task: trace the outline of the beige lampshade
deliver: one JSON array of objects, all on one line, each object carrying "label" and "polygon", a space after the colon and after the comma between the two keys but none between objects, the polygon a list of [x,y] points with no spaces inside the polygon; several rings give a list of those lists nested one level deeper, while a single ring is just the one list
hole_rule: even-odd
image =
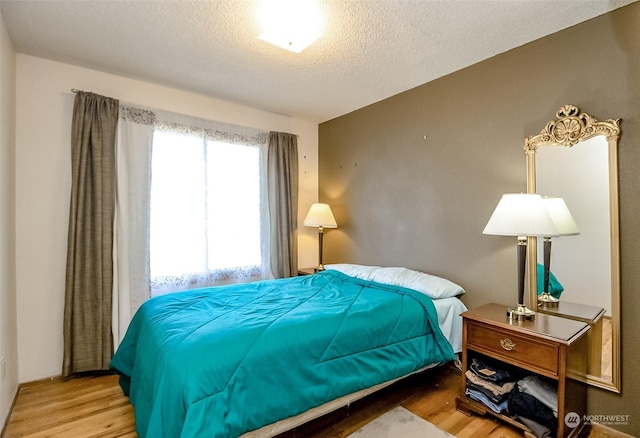
[{"label": "beige lampshade", "polygon": [[559,197],[544,197],[543,200],[545,206],[554,224],[559,236],[564,236],[577,235],[580,233],[576,223],[573,218],[563,198]]},{"label": "beige lampshade", "polygon": [[303,222],[303,226],[316,227],[333,228],[337,228],[337,224],[333,214],[329,205],[324,203],[314,203],[311,207]]},{"label": "beige lampshade", "polygon": [[546,236],[551,237],[559,235],[556,228],[546,208],[542,197],[537,194],[520,193],[518,194],[504,194],[496,207],[485,228],[482,234],[510,236]]}]

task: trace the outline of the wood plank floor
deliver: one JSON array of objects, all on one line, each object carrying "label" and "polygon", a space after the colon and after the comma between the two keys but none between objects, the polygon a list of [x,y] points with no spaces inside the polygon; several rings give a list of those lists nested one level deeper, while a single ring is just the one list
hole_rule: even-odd
[{"label": "wood plank floor", "polygon": [[[102,438],[121,437],[136,437],[133,409],[119,387],[117,377],[112,375],[74,378],[30,385],[21,388],[3,436],[7,438],[28,437]],[[469,417],[455,410],[455,398],[460,389],[460,372],[450,367],[439,367],[410,377],[349,406],[283,434],[280,438],[344,437],[385,412],[399,405],[428,420],[458,437],[522,437],[520,431],[489,418],[474,416]]]},{"label": "wood plank floor", "polygon": [[399,405],[454,435],[460,437],[488,437],[499,438],[522,437],[522,432],[510,426],[488,417],[473,416],[469,417],[457,411],[455,407],[455,398],[460,392],[460,372],[447,366],[423,372],[403,380],[339,411],[306,424],[290,432],[284,434],[279,438],[334,437],[344,437],[386,412]]}]

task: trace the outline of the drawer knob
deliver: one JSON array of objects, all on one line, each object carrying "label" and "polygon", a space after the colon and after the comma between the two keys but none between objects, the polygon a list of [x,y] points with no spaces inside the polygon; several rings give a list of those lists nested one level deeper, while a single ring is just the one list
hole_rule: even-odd
[{"label": "drawer knob", "polygon": [[503,349],[509,351],[514,350],[516,346],[516,344],[512,342],[509,338],[505,338],[500,340],[500,343]]}]

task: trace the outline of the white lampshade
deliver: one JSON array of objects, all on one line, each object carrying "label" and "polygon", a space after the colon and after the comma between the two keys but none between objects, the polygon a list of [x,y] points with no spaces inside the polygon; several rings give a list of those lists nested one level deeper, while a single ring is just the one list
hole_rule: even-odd
[{"label": "white lampshade", "polygon": [[542,197],[537,194],[532,194],[520,193],[518,194],[504,194],[498,204],[484,229],[483,234],[510,236],[557,236],[558,232],[549,214],[546,209]]},{"label": "white lampshade", "polygon": [[337,228],[337,224],[329,205],[324,203],[313,203],[307,215],[304,220],[302,225],[312,227]]},{"label": "white lampshade", "polygon": [[545,206],[554,224],[557,231],[557,235],[562,236],[579,235],[579,230],[563,198],[557,197],[544,197],[543,200]]}]

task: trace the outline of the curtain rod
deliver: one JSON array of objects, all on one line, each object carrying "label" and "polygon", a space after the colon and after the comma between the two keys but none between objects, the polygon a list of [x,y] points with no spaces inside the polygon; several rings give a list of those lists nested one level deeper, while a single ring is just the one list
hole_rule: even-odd
[{"label": "curtain rod", "polygon": [[[120,101],[120,103],[124,103],[128,105],[135,106],[140,108],[147,109],[146,107],[140,105],[132,104],[125,102]],[[83,90],[79,90],[74,88],[73,87],[70,91],[75,94],[76,94],[79,92],[83,92]],[[237,126],[241,126],[239,127],[246,128],[240,125],[234,125]],[[293,134],[297,137],[299,137],[299,135],[297,134]],[[252,129],[256,129],[254,128],[249,128]],[[223,123],[225,122],[221,122],[219,123]]]}]

